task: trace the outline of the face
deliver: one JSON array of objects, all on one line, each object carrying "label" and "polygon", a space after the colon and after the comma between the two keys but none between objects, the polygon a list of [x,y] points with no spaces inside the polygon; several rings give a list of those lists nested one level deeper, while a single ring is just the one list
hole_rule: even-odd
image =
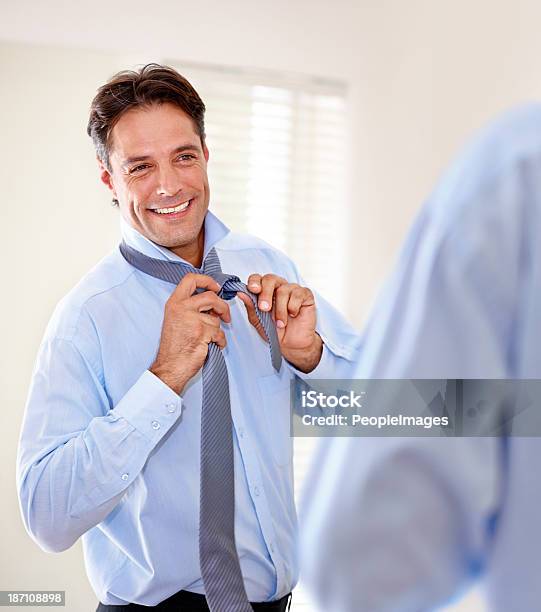
[{"label": "face", "polygon": [[178,107],[167,103],[129,110],[123,114],[112,130],[110,138],[110,172],[101,164],[101,177],[119,203],[120,212],[128,223],[142,234],[154,242],[170,249],[183,258],[193,263],[201,259],[204,244],[203,225],[209,202],[209,189],[207,173],[208,150],[202,144],[192,119]]}]

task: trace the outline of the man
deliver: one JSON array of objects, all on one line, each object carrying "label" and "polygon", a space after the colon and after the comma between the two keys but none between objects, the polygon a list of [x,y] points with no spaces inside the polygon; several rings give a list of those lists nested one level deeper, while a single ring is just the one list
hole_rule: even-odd
[{"label": "man", "polygon": [[[536,437],[423,439],[417,438],[335,439],[322,446],[304,504],[303,570],[323,610],[336,612],[431,611],[459,596],[476,579],[484,580],[488,611],[538,611],[541,594],[539,550],[541,546],[541,530],[539,523],[541,441]],[[534,104],[511,111],[477,135],[449,170],[419,216],[401,254],[398,265],[375,310],[364,337],[363,351],[356,378],[448,378],[541,379],[541,251],[541,105]]]},{"label": "man", "polygon": [[[25,528],[44,550],[62,552],[82,536],[87,572],[100,602],[98,610],[164,609],[223,612],[253,610],[284,610],[299,574],[294,552],[296,524],[292,485],[292,450],[289,432],[289,381],[296,375],[323,375],[356,359],[355,335],[328,304],[304,286],[292,262],[258,238],[233,234],[210,212],[203,102],[190,84],[173,69],[151,64],[136,72],[121,72],[100,88],[92,104],[88,130],[96,147],[101,177],[120,209],[123,244],[91,270],[59,305],[47,329],[36,364],[22,429],[18,461],[18,487]],[[238,277],[248,282],[249,292]]]}]

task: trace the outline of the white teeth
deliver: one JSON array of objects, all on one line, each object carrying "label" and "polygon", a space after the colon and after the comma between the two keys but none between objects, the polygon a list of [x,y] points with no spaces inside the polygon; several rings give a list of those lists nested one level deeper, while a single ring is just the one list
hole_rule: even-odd
[{"label": "white teeth", "polygon": [[160,214],[168,214],[176,212],[179,212],[186,209],[190,202],[188,199],[188,201],[173,208],[167,208],[155,209],[155,213],[156,212]]}]

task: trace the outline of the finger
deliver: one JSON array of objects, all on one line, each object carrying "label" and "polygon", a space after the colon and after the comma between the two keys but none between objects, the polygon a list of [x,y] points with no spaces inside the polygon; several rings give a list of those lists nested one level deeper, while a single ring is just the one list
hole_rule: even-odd
[{"label": "finger", "polygon": [[250,322],[264,340],[268,340],[264,329],[255,310],[255,307],[250,297],[244,293],[238,291],[237,295],[245,305],[249,322]]},{"label": "finger", "polygon": [[286,280],[273,274],[267,274],[261,278],[261,291],[259,295],[258,304],[259,308],[264,311],[270,311],[272,307],[275,288],[284,284],[288,284]]},{"label": "finger", "polygon": [[261,290],[261,275],[256,273],[251,275],[250,275],[247,282],[248,289],[252,292],[258,294]]},{"label": "finger", "polygon": [[213,279],[207,275],[192,273],[188,273],[181,280],[171,295],[170,299],[174,300],[183,300],[193,295],[197,288],[203,288],[215,292],[219,291],[220,285]]},{"label": "finger", "polygon": [[303,306],[310,306],[315,304],[315,300],[312,292],[308,289],[303,287],[297,286],[292,292],[288,304],[288,312],[290,316],[295,317],[299,314],[300,310]]},{"label": "finger", "polygon": [[274,309],[273,307],[275,321],[278,328],[283,328],[287,325],[288,315],[288,306],[290,298],[297,285],[285,284],[276,288],[274,295]]},{"label": "finger", "polygon": [[209,342],[214,342],[221,349],[225,348],[226,344],[226,337],[224,332],[221,328],[208,327],[209,333]]},{"label": "finger", "polygon": [[190,306],[197,311],[202,312],[212,311],[225,322],[230,323],[231,321],[230,308],[226,301],[219,297],[211,291],[207,291],[191,297],[190,300]]},{"label": "finger", "polygon": [[221,319],[216,314],[208,313],[200,313],[200,317],[203,322],[207,325],[211,326],[212,327],[219,328],[221,323]]}]

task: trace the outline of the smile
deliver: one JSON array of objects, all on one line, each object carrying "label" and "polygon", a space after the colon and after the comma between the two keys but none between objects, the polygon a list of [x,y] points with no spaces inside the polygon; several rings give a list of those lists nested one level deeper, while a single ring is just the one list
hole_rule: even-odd
[{"label": "smile", "polygon": [[175,207],[163,208],[154,209],[153,212],[160,214],[170,214],[183,211],[184,210],[188,207],[191,201],[192,200],[189,200]]}]

